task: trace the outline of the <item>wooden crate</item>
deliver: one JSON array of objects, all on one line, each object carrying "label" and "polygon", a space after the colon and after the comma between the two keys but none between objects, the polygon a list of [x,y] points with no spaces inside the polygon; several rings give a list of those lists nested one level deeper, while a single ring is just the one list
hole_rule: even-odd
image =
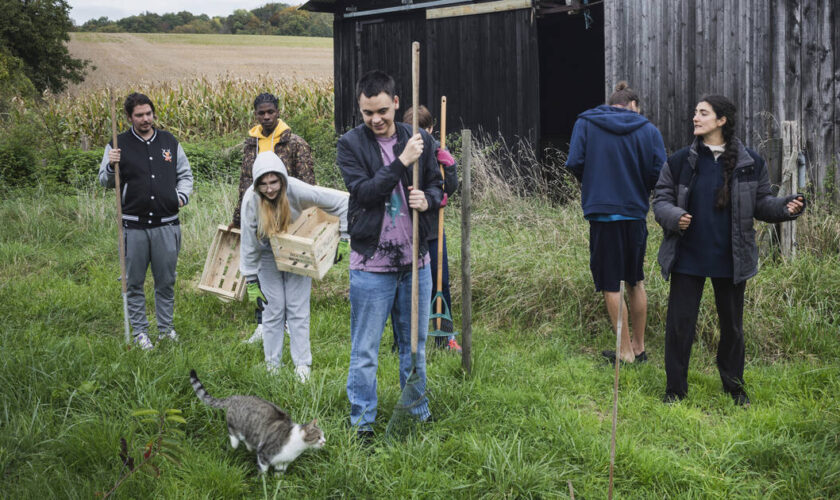
[{"label": "wooden crate", "polygon": [[228,231],[226,225],[219,225],[215,236],[209,250],[198,288],[203,291],[213,294],[223,301],[235,300],[240,301],[245,297],[245,278],[239,272],[240,250],[240,230],[234,228]]},{"label": "wooden crate", "polygon": [[322,278],[333,264],[335,254],[340,238],[338,217],[330,215],[318,208],[314,207],[302,212],[298,219],[293,222],[286,233],[271,238],[271,244],[278,270],[290,272],[318,279]]}]

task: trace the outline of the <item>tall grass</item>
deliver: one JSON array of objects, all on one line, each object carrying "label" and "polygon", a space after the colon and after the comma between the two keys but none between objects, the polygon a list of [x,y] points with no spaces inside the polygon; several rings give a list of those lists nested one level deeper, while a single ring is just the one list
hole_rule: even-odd
[{"label": "tall grass", "polygon": [[[295,382],[287,353],[279,377],[265,373],[260,346],[242,344],[253,328],[253,309],[243,304],[224,304],[194,288],[218,219],[229,215],[236,191],[235,184],[200,182],[182,216],[183,244],[178,270],[176,325],[183,342],[146,353],[122,345],[113,192],[93,188],[70,195],[52,193],[47,186],[29,193],[13,192],[0,202],[0,302],[0,412],[4,416],[0,444],[0,472],[6,497],[89,498],[112,487],[120,474],[119,437],[128,437],[130,450],[140,448],[155,429],[137,424],[131,414],[136,408],[180,408],[187,422],[179,463],[161,463],[160,476],[134,474],[116,494],[136,498],[374,498],[567,498],[567,481],[573,482],[578,498],[604,498],[608,477],[612,371],[591,352],[612,345],[600,299],[590,288],[586,258],[586,227],[575,204],[559,205],[543,200],[477,198],[473,222],[474,370],[470,377],[461,372],[459,358],[441,350],[428,353],[430,401],[437,421],[403,443],[359,447],[345,423],[349,409],[345,393],[350,340],[346,264],[341,263],[313,287],[312,316],[313,379],[307,386]],[[622,370],[616,470],[616,495],[626,498],[834,498],[840,495],[840,412],[835,395],[840,388],[837,349],[830,333],[837,329],[836,300],[829,292],[840,278],[836,257],[805,253],[796,262],[767,261],[752,286],[747,315],[781,322],[781,356],[763,349],[754,324],[749,326],[747,380],[754,407],[744,412],[722,393],[710,346],[698,346],[691,361],[689,398],[672,408],[658,402],[663,389],[661,320],[648,331],[650,364]],[[282,477],[258,476],[252,453],[228,448],[223,414],[199,403],[187,381],[188,369],[195,368],[212,395],[253,394],[272,400],[301,421],[317,417],[328,438],[325,449],[303,454]],[[382,341],[379,372],[380,420],[384,425],[399,397],[396,363],[387,334]],[[456,276],[459,230],[457,210],[451,210],[446,224]],[[653,309],[660,309],[667,291],[651,268],[649,292]],[[460,307],[455,279],[455,311]]]}]

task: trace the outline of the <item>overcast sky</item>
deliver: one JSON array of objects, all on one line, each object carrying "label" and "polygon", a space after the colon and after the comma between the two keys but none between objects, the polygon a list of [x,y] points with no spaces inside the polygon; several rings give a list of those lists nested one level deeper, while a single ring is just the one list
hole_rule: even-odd
[{"label": "overcast sky", "polygon": [[[206,14],[211,17],[216,16],[227,16],[237,9],[243,9],[250,10],[268,3],[272,3],[272,0],[239,0],[235,2],[227,0],[146,0],[142,2],[114,0],[70,0],[70,17],[77,25],[81,25],[88,20],[105,16],[112,20],[116,20],[133,15],[141,14],[146,11],[161,14],[172,12],[188,11],[194,14]],[[292,5],[304,3],[300,0],[277,0],[278,2]]]}]

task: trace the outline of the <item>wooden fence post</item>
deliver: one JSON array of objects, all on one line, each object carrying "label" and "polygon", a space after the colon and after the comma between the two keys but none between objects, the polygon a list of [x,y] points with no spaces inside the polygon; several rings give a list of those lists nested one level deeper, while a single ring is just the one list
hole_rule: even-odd
[{"label": "wooden fence post", "polygon": [[[798,160],[801,149],[800,141],[799,124],[795,121],[784,121],[782,128],[782,166],[779,196],[785,196],[799,192]],[[781,253],[784,258],[796,258],[796,221],[780,222],[780,231]]]},{"label": "wooden fence post", "polygon": [[471,333],[471,285],[470,244],[471,190],[471,156],[472,152],[471,133],[470,129],[463,129],[462,134],[462,147],[461,168],[462,172],[461,189],[461,257],[462,287],[462,306],[461,310],[462,330],[462,368],[470,375],[472,366],[471,359],[472,342]]}]

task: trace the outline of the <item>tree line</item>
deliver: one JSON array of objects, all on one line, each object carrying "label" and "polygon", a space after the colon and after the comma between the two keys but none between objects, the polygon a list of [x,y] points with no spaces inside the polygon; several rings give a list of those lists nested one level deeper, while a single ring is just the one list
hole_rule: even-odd
[{"label": "tree line", "polygon": [[314,13],[300,10],[296,7],[281,3],[269,3],[252,10],[238,9],[226,17],[217,16],[211,18],[205,14],[195,15],[186,11],[175,13],[158,14],[149,12],[116,20],[105,17],[90,20],[75,28],[76,31],[91,32],[171,33],[234,34],[282,35],[291,36],[332,36],[332,15],[324,13]]}]

